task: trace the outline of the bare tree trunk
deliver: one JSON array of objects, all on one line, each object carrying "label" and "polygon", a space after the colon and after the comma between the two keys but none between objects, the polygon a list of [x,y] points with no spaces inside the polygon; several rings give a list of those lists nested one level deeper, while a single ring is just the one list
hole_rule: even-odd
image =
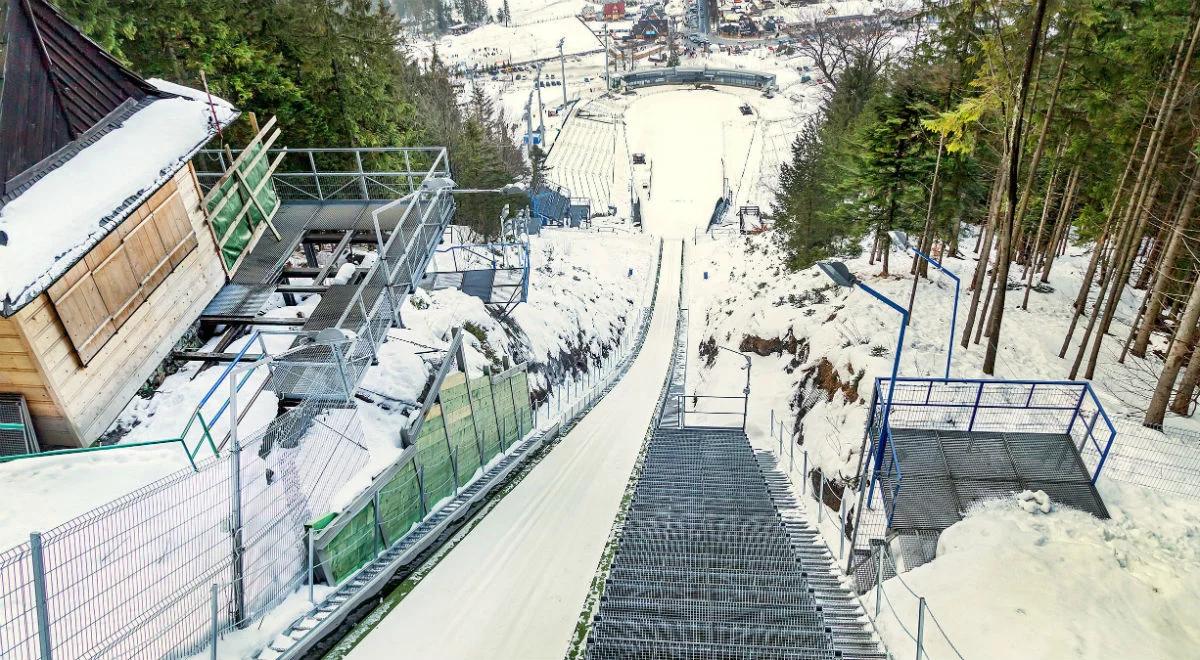
[{"label": "bare tree trunk", "polygon": [[970,284],[972,295],[960,343],[963,348],[968,348],[970,341],[971,335],[976,319],[984,281],[987,273],[994,233],[994,229],[999,216],[999,207],[1004,176],[999,172],[993,186],[989,207],[988,220],[982,233],[982,244],[977,249],[978,258],[975,271]]},{"label": "bare tree trunk", "polygon": [[[1046,193],[1038,226],[1031,242],[1032,246],[1026,259],[1025,270],[1026,284],[1021,309],[1027,310],[1033,276],[1035,270],[1034,266],[1035,256],[1041,242],[1043,231],[1053,203],[1054,194],[1058,183],[1059,165],[1057,162],[1046,189]],[[1056,160],[1060,159],[1065,148],[1066,141],[1064,140],[1059,147]]]},{"label": "bare tree trunk", "polygon": [[1000,237],[995,278],[997,283],[995,299],[992,303],[995,311],[990,319],[987,345],[983,365],[983,373],[994,376],[1003,318],[1008,273],[1011,262],[1011,250],[1014,233],[1018,200],[1017,181],[1020,163],[1020,147],[1023,136],[1023,114],[1034,63],[1042,36],[1047,0],[1038,0],[1035,9],[1028,48],[1014,112],[1014,123],[1008,148],[1007,201],[1006,216],[996,230]]},{"label": "bare tree trunk", "polygon": [[1171,412],[1184,417],[1190,413],[1190,405],[1200,377],[1200,349],[1193,345],[1191,349],[1191,354],[1183,376],[1177,387],[1174,399],[1170,407]]},{"label": "bare tree trunk", "polygon": [[[1144,195],[1136,216],[1130,218],[1130,227],[1126,235],[1124,246],[1116,252],[1117,258],[1113,263],[1113,269],[1107,282],[1111,285],[1108,291],[1108,297],[1102,313],[1095,313],[1080,345],[1079,353],[1083,353],[1093,327],[1098,319],[1099,325],[1094,335],[1084,378],[1093,379],[1101,344],[1111,325],[1113,314],[1132,269],[1137,250],[1138,241],[1144,230],[1149,213],[1148,202],[1156,195],[1161,183],[1156,178],[1147,191],[1149,195]],[[1073,368],[1072,379],[1076,375]],[[1077,357],[1076,366],[1080,362]],[[1100,301],[1098,297],[1097,310]]]},{"label": "bare tree trunk", "polygon": [[1071,225],[1071,214],[1073,209],[1075,196],[1078,186],[1081,167],[1077,164],[1073,169],[1066,193],[1060,207],[1058,216],[1053,234],[1044,254],[1041,264],[1042,273],[1039,281],[1049,283],[1049,276],[1053,262],[1059,251],[1064,236],[1069,233]]},{"label": "bare tree trunk", "polygon": [[[943,133],[939,138],[938,148],[927,207],[924,225],[921,237],[921,249],[929,253],[929,247],[926,242],[931,242],[932,236],[932,221],[934,204],[938,196],[940,183],[939,174],[945,137]],[[918,283],[922,273],[918,265],[923,260],[918,257],[914,256],[913,281],[907,308],[910,316],[914,306]]]},{"label": "bare tree trunk", "polygon": [[1170,238],[1159,262],[1158,273],[1152,289],[1148,294],[1146,307],[1142,322],[1138,327],[1136,337],[1131,347],[1132,354],[1141,358],[1145,357],[1150,337],[1161,311],[1164,298],[1185,232],[1190,223],[1200,192],[1200,170],[1194,170],[1184,203],[1176,217]]},{"label": "bare tree trunk", "polygon": [[1177,327],[1169,349],[1165,363],[1143,420],[1145,426],[1160,428],[1165,418],[1168,403],[1185,356],[1195,333],[1197,321],[1200,317],[1200,286],[1194,286],[1189,297],[1186,309]]}]

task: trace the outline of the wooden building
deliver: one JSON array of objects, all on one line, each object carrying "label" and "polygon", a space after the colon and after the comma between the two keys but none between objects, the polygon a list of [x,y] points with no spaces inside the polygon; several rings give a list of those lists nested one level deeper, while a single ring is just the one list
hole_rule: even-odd
[{"label": "wooden building", "polygon": [[102,434],[182,337],[226,278],[201,202],[202,196],[189,159],[237,114],[227,103],[170,83],[149,82],[133,74],[67,22],[52,6],[41,0],[0,0],[2,87],[0,91],[0,393],[16,393],[25,397],[42,448],[88,446]]}]

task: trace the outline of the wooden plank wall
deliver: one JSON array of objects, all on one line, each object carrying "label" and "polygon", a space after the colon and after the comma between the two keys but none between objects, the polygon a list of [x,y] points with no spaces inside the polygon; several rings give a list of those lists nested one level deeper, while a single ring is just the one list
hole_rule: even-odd
[{"label": "wooden plank wall", "polygon": [[[117,313],[96,311],[96,318],[107,336],[96,346],[97,334],[84,344],[87,357],[83,359],[62,319],[77,314],[79,308],[65,292],[79,290],[81,278],[70,282],[69,274],[10,319],[31,358],[42,383],[28,387],[45,389],[46,405],[31,408],[42,444],[88,445],[104,432],[224,283],[226,278],[199,203],[201,195],[190,163],[173,178],[168,196],[178,194],[190,222],[191,236],[170,236],[169,241],[180,246],[162,263],[144,264],[149,270],[140,285],[130,281],[128,291],[98,293],[105,299],[129,294]],[[144,208],[130,215],[111,236],[121,235],[129,259],[139,260],[138,245],[128,237],[142,230],[151,214]],[[102,242],[84,260],[92,270],[105,264],[115,249]],[[157,193],[143,207],[155,208],[166,199]],[[170,225],[160,225],[154,229],[160,236]],[[80,295],[79,301],[95,301],[97,297]],[[0,338],[0,350],[5,349],[4,338]],[[0,389],[9,390],[9,385],[0,383]],[[111,283],[115,278],[100,278]]]}]

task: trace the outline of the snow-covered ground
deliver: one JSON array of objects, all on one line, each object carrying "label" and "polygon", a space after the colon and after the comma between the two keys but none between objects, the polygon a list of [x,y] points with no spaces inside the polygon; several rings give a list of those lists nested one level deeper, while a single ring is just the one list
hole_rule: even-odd
[{"label": "snow-covered ground", "polygon": [[[1189,613],[1200,575],[1200,502],[1120,481],[1126,476],[1110,467],[1097,486],[1113,518],[1106,521],[1055,506],[1050,513],[1030,512],[1010,498],[984,505],[942,535],[936,560],[885,584],[887,599],[878,625],[894,652],[913,649],[918,595],[923,596],[937,622],[964,658],[1059,657],[1085,658],[1116,657],[1183,658],[1196,646],[1200,628]],[[710,368],[696,346],[707,339],[736,350],[745,342],[772,354],[754,355],[748,429],[755,446],[775,452],[779,446],[769,427],[772,416],[801,439],[791,476],[798,491],[803,479],[800,452],[806,452],[809,469],[820,468],[831,480],[856,471],[873,379],[889,375],[900,316],[863,292],[837,288],[815,267],[793,274],[783,269],[776,235],[768,234],[731,240],[702,238],[691,249],[688,393],[736,395],[744,382],[743,362],[720,350]],[[996,377],[1065,380],[1070,363],[1057,357],[1081,275],[1090,254],[1088,246],[1074,246],[1054,266],[1048,291],[1031,293],[1029,311],[1009,307],[999,353]],[[901,376],[939,376],[944,369],[954,285],[933,270],[932,280],[921,283],[901,362]],[[1137,364],[1117,365],[1118,340],[1108,340],[1094,385],[1107,411],[1119,420],[1136,417],[1144,402],[1127,385],[1139,377]],[[911,283],[908,257],[893,251],[888,278],[864,256],[845,261],[852,272],[889,297],[906,303]],[[982,377],[983,344],[965,350],[956,344],[952,374],[968,378]],[[1172,456],[1153,455],[1153,447],[1124,447],[1119,434],[1113,451],[1126,462],[1149,457],[1170,467]],[[927,620],[929,658],[957,657]],[[948,257],[944,265],[965,277],[972,271],[974,260]],[[1136,311],[1137,295],[1128,291],[1119,309],[1126,320]],[[837,524],[822,528],[835,552],[838,546]],[[799,399],[816,403],[797,421]],[[1129,325],[1117,322],[1112,336],[1124,337]],[[1174,427],[1191,427],[1192,419],[1171,419]],[[973,241],[963,240],[966,256]],[[790,449],[783,443],[785,466]]]},{"label": "snow-covered ground", "polygon": [[347,657],[368,660],[387,656],[399,647],[414,657],[433,659],[495,658],[535,660],[561,658],[574,631],[579,609],[587,593],[660,392],[672,346],[679,281],[679,243],[669,243],[664,250],[658,300],[645,345],[625,377],[426,577],[358,643]]},{"label": "snow-covered ground", "polygon": [[[419,397],[431,367],[419,353],[445,347],[454,328],[470,323],[473,334],[465,338],[468,364],[474,375],[508,357],[511,362],[530,361],[532,388],[542,388],[565,377],[557,363],[567,355],[570,363],[596,356],[617,341],[641,301],[640,294],[652,277],[658,242],[646,236],[550,229],[531,239],[531,273],[529,299],[504,320],[490,314],[481,301],[455,290],[418,291],[401,310],[407,328],[390,330],[388,341],[380,348],[380,364],[368,370],[361,386],[374,403],[358,402],[370,458],[366,466],[342,490],[335,503],[350,499],[376,472],[397,457],[396,436]],[[30,532],[48,530],[105,503],[190,467],[178,443],[0,463],[0,499],[15,504],[0,511],[0,549],[26,541]],[[134,398],[113,425],[123,430],[122,444],[178,437],[202,397],[215,385],[213,397],[203,410],[210,420],[225,402],[228,389],[221,365],[200,372],[198,363],[187,363],[180,371],[167,377],[150,398]],[[276,415],[276,398],[265,390],[241,418],[239,430],[243,437],[266,425]],[[305,314],[318,303],[315,295],[295,306],[274,308],[267,315]],[[268,352],[277,354],[291,343],[290,335],[264,336]],[[242,388],[248,397],[267,375],[259,369]],[[225,437],[227,413],[213,429],[215,438]],[[256,342],[247,352],[254,354],[260,350]],[[192,432],[193,448],[199,434]]]}]

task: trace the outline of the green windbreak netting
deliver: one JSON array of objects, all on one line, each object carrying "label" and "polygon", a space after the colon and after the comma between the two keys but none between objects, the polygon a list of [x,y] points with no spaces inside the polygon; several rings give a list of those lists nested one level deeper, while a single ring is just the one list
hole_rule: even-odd
[{"label": "green windbreak netting", "polygon": [[460,485],[468,483],[481,465],[479,452],[465,380],[460,374],[455,374],[459,378],[447,379],[447,383],[456,383],[442,388],[440,395],[441,408],[450,436],[450,445],[455,457]]},{"label": "green windbreak netting", "polygon": [[519,432],[522,437],[532,429],[532,411],[529,396],[528,376],[526,371],[516,371],[510,379],[511,390],[515,403]]},{"label": "green windbreak netting", "polygon": [[484,454],[483,463],[487,463],[501,451],[500,437],[495,415],[491,382],[489,377],[483,376],[470,381],[470,391],[475,420]]},{"label": "green windbreak netting", "polygon": [[340,583],[376,556],[376,541],[374,503],[369,503],[363,509],[353,516],[349,524],[344,527],[324,547],[323,564],[335,584]]},{"label": "green windbreak netting", "polygon": [[423,516],[418,477],[414,461],[409,461],[379,490],[379,504],[381,521],[385,542],[389,545],[403,537]]},{"label": "green windbreak netting", "polygon": [[504,446],[507,447],[514,443],[520,436],[517,426],[517,420],[514,410],[514,400],[509,378],[505,378],[493,382],[493,391],[497,421]]},{"label": "green windbreak netting", "polygon": [[[246,148],[246,157],[236,166],[245,181],[245,186],[238,176],[232,174],[222,182],[208,204],[209,220],[212,225],[226,269],[232,268],[248,245],[257,227],[274,214],[279,202],[273,183],[268,181],[255,196],[257,207],[251,200],[251,191],[256,190],[269,171],[269,157],[261,153],[262,145],[256,141]],[[258,209],[259,205],[266,212],[266,216]]]},{"label": "green windbreak netting", "polygon": [[420,434],[417,440],[417,460],[419,469],[423,470],[422,477],[427,505],[432,509],[438,502],[454,493],[455,485],[445,431],[442,422],[440,405],[431,408],[422,425]]}]

